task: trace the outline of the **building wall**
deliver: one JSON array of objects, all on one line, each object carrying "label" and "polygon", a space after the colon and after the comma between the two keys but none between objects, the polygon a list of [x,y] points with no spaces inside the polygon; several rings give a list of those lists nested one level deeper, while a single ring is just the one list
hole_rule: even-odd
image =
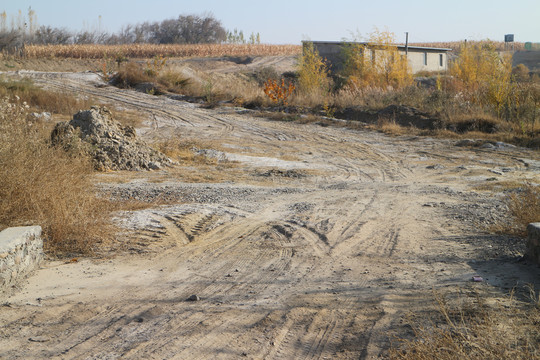
[{"label": "building wall", "polygon": [[[423,71],[433,72],[446,71],[448,68],[447,53],[445,52],[409,50],[408,56],[408,60],[414,74]],[[427,57],[427,64],[426,61],[426,55]],[[404,52],[399,52],[405,54]]]},{"label": "building wall", "polygon": [[[433,72],[446,71],[448,68],[448,59],[447,52],[443,51],[437,51],[428,48],[419,50],[420,49],[409,48],[408,55],[408,60],[413,73],[417,73],[421,71],[428,71]],[[320,56],[326,59],[331,64],[331,71],[335,73],[340,71],[343,67],[344,59],[342,49],[343,43],[335,42],[314,42],[314,48],[318,51]],[[400,48],[399,53],[405,56],[405,51]],[[427,64],[426,61],[426,55],[427,57]]]},{"label": "building wall", "polygon": [[315,48],[318,52],[320,56],[328,62],[330,66],[330,70],[334,73],[340,72],[343,68],[344,58],[342,52],[342,46],[338,46],[337,44],[333,43],[313,43]]}]

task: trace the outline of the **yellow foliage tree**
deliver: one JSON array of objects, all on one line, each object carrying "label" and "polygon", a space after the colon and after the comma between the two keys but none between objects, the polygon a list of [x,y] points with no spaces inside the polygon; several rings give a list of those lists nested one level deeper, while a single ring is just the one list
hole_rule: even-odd
[{"label": "yellow foliage tree", "polygon": [[513,92],[512,73],[512,62],[511,55],[498,53],[494,44],[490,42],[482,42],[484,43],[471,45],[463,44],[460,50],[459,57],[450,65],[450,73],[453,77],[455,90],[460,91],[464,96],[468,100],[481,105],[489,105],[493,107],[500,118],[503,108],[507,105]]},{"label": "yellow foliage tree", "polygon": [[328,92],[330,83],[328,66],[318,52],[314,47],[313,43],[309,42],[304,43],[303,53],[299,62],[298,80],[299,90],[306,93],[312,93],[318,91]]},{"label": "yellow foliage tree", "polygon": [[349,42],[345,45],[343,51],[345,60],[343,73],[347,79],[347,83],[360,87],[370,86],[371,87],[386,88],[390,87],[396,89],[411,85],[413,80],[412,73],[405,54],[401,54],[395,44],[395,37],[394,33],[387,31],[380,31],[377,29],[370,34],[368,43]]}]

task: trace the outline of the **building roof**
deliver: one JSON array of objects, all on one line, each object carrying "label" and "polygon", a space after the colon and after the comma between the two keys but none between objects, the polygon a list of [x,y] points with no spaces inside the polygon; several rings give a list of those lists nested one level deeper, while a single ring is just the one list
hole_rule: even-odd
[{"label": "building roof", "polygon": [[[302,41],[303,43],[326,44],[357,44],[369,46],[374,44],[370,44],[367,42],[361,42],[341,41]],[[409,46],[411,45],[407,46],[409,50],[415,50],[434,51],[445,52],[452,51],[452,49],[448,48],[425,47],[415,46]],[[404,45],[400,45],[396,44],[395,46],[399,49],[403,49],[403,50],[407,47]]]}]

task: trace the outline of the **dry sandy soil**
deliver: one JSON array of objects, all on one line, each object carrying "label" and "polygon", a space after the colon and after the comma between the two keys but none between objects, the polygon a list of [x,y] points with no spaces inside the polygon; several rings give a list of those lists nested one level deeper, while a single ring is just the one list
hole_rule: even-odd
[{"label": "dry sandy soil", "polygon": [[[454,146],[455,141],[418,137],[389,137],[376,132],[271,121],[251,116],[249,111],[230,107],[210,110],[180,101],[105,86],[94,73],[55,73],[21,72],[48,88],[89,95],[119,107],[135,110],[147,121],[137,131],[149,141],[173,137],[215,145],[216,150],[206,153],[237,162],[217,164],[214,170],[222,175],[221,183],[186,183],[180,173],[201,171],[187,167],[138,174],[108,173],[96,177],[102,188],[117,197],[168,198],[168,204],[117,215],[123,230],[116,253],[71,262],[49,260],[0,307],[0,358],[5,359],[280,359],[366,359],[384,357],[394,338],[412,335],[406,320],[406,314],[427,315],[433,308],[433,291],[449,294],[480,292],[493,303],[505,303],[510,288],[540,281],[539,267],[516,259],[524,253],[523,240],[490,234],[484,229],[506,213],[497,184],[527,180],[539,182],[540,158],[537,152],[506,146],[480,149]],[[471,283],[472,275],[481,275],[485,282]],[[478,190],[488,185],[495,191]],[[198,301],[186,300],[196,294]]]}]

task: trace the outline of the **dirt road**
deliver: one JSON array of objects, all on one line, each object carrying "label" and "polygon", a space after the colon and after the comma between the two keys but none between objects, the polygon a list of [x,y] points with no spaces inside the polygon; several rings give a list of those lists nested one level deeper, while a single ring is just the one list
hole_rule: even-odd
[{"label": "dirt road", "polygon": [[[488,234],[482,229],[505,214],[501,193],[477,190],[487,185],[522,180],[539,181],[540,159],[537,153],[507,146],[479,149],[453,146],[455,141],[412,137],[391,138],[375,132],[270,121],[250,116],[245,110],[232,108],[203,109],[191,104],[102,85],[94,74],[22,73],[48,88],[85,94],[138,112],[149,121],[138,131],[148,140],[172,137],[219,144],[220,156],[236,161],[245,177],[262,180],[258,183],[227,175],[228,167],[222,167],[224,183],[180,183],[169,170],[148,173],[128,181],[108,182],[102,186],[120,196],[155,196],[166,192],[177,203],[123,214],[118,221],[126,228],[126,251],[108,258],[84,259],[77,262],[49,261],[0,307],[0,358],[7,359],[348,359],[383,357],[394,337],[411,334],[402,317],[410,312],[421,314],[432,307],[432,290],[452,293],[479,290],[501,299],[516,284],[539,282],[539,268],[514,260],[523,253],[523,243],[516,239]],[[484,283],[470,283],[472,275],[484,276]],[[194,294],[197,301],[186,300]]]}]

